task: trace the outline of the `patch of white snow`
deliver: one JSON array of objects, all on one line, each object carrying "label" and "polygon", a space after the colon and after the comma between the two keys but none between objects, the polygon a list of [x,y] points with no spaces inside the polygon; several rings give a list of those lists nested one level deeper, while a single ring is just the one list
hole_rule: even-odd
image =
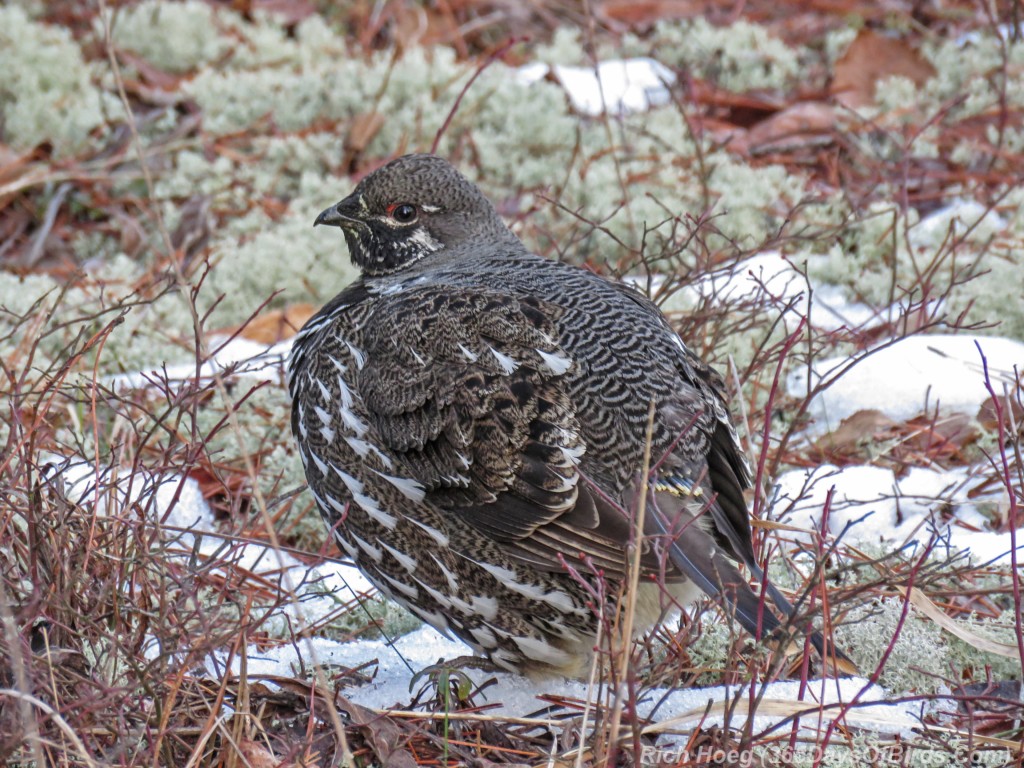
[{"label": "patch of white snow", "polygon": [[[841,373],[838,378],[812,400],[809,411],[816,421],[819,432],[839,426],[840,422],[860,410],[875,409],[898,421],[904,421],[923,413],[933,413],[937,406],[940,414],[960,412],[974,417],[981,405],[989,399],[982,363],[982,354],[986,357],[992,386],[1001,397],[1005,386],[1013,386],[1015,369],[1024,369],[1024,343],[1006,338],[960,335],[926,335],[906,338],[868,354],[851,366],[849,357],[837,357],[817,362],[813,367],[811,378],[814,385]],[[787,381],[787,390],[793,397],[804,397],[808,378],[805,370],[791,372]]]},{"label": "patch of white snow", "polygon": [[534,63],[519,68],[515,73],[519,82],[528,85],[551,76],[563,87],[574,109],[583,115],[596,116],[606,113],[614,115],[642,112],[668,103],[670,99],[669,86],[675,82],[675,75],[670,69],[649,57],[602,61],[596,67],[553,66],[543,63]]}]

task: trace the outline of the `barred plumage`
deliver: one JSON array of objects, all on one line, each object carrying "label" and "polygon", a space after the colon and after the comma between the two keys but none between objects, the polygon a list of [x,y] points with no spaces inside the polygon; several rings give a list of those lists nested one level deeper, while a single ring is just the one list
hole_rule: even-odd
[{"label": "barred plumage", "polygon": [[[728,416],[720,378],[688,350],[655,306],[639,293],[584,270],[536,257],[509,231],[481,192],[441,158],[410,154],[363,178],[351,195],[322,213],[316,223],[340,226],[362,276],[317,313],[297,335],[288,367],[294,427],[311,492],[340,546],[379,589],[442,631],[454,634],[501,667],[577,675],[586,667],[596,631],[595,609],[581,579],[621,580],[626,572],[630,519],[644,452],[650,402],[655,403],[652,454],[659,459],[643,565],[650,573],[662,573],[670,598],[684,603],[700,593],[725,593],[737,617],[750,631],[776,629],[779,620],[768,610],[759,618],[759,601],[731,561],[742,561],[759,576],[743,492],[750,475]],[[648,579],[636,623],[643,628],[656,621],[667,599]],[[671,530],[677,535],[671,545],[654,535]]]}]

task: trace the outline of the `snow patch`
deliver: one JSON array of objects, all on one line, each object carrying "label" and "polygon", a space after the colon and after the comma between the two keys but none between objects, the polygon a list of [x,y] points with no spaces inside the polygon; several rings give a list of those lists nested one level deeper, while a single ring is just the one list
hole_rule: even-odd
[{"label": "snow patch", "polygon": [[127,513],[130,508],[140,508],[148,519],[159,523],[165,541],[170,545],[169,554],[187,557],[215,557],[224,569],[240,569],[258,577],[263,585],[277,589],[283,595],[282,620],[303,620],[308,617],[320,620],[349,602],[376,594],[375,588],[354,566],[340,563],[326,563],[313,568],[289,554],[258,542],[229,542],[217,532],[212,512],[195,479],[173,474],[158,476],[142,471],[105,467],[98,472],[93,464],[80,458],[51,457],[41,465],[47,482],[70,501],[103,516],[115,516]]},{"label": "snow patch", "polygon": [[[841,468],[829,465],[791,471],[778,478],[771,517],[804,530],[805,534],[795,534],[797,539],[809,541],[813,532],[825,533],[830,540],[842,535],[842,542],[852,545],[880,545],[891,550],[905,545],[924,546],[934,535],[939,537],[940,545],[952,551],[969,551],[977,562],[1009,564],[1012,544],[1009,533],[984,530],[988,522],[975,507],[979,501],[991,501],[991,497],[971,498],[969,494],[971,475],[969,468],[957,468],[945,471],[919,467],[912,468],[903,478],[897,478],[891,469],[872,466],[853,466]],[[1024,561],[1024,536],[1018,543],[1018,558]],[[830,490],[832,494],[826,525],[824,511]],[[953,513],[954,520],[945,522],[938,512]]]},{"label": "snow patch", "polygon": [[516,69],[516,80],[526,86],[552,76],[563,88],[576,112],[593,117],[607,113],[614,115],[641,112],[670,103],[669,87],[676,79],[673,71],[649,57],[599,62],[596,67],[578,67],[533,63]]},{"label": "snow patch", "polygon": [[[937,408],[940,414],[961,412],[974,417],[981,405],[989,399],[982,363],[982,353],[987,360],[992,386],[1001,397],[1004,386],[1014,386],[1014,369],[1024,369],[1024,343],[1005,338],[964,335],[926,335],[906,338],[868,354],[844,371],[851,361],[850,357],[836,357],[815,363],[811,375],[812,385],[842,372],[837,380],[812,400],[809,411],[818,423],[818,432],[839,426],[840,422],[860,410],[875,409],[898,421],[904,421],[923,413],[932,413]],[[803,369],[791,372],[787,380],[787,391],[794,397],[804,397],[807,387],[807,372]]]},{"label": "snow patch", "polygon": [[[354,668],[376,667],[373,681],[345,694],[355,704],[378,710],[407,707],[414,673],[440,661],[465,655],[467,648],[426,626],[397,640],[392,647],[378,639],[345,644],[319,639],[262,650],[254,646],[248,649],[248,670],[250,677],[291,677],[309,668],[309,660],[314,657],[320,665]],[[840,715],[841,705],[857,699],[859,704],[847,713],[845,722],[885,733],[905,733],[918,724],[916,705],[887,701],[882,689],[861,678],[809,680],[801,697],[799,680],[757,685],[756,692],[769,701],[781,701],[797,710],[801,700],[812,713],[801,726],[807,731],[825,727]],[[531,680],[520,675],[467,669],[463,670],[478,684],[493,677],[496,682],[478,694],[478,703],[492,705],[486,710],[489,716],[527,717],[534,716],[552,717],[550,694],[580,702],[606,703],[610,692],[577,680]],[[741,727],[746,721],[744,702],[749,700],[750,690],[748,686],[720,686],[695,689],[652,688],[645,691],[637,707],[637,715],[671,726],[671,731],[686,732],[698,726],[707,727],[724,724],[723,703],[737,701],[741,704],[729,719],[731,727]],[[753,723],[756,733],[781,721],[786,714],[755,715]],[[209,661],[210,673],[225,674],[225,654]],[[820,704],[827,707],[821,720],[815,716]],[[241,668],[236,658],[230,671],[237,674]],[[709,703],[713,708],[705,718]]]},{"label": "snow patch", "polygon": [[212,336],[210,340],[211,356],[197,368],[195,361],[167,365],[166,361],[158,367],[112,376],[106,381],[115,388],[121,390],[146,388],[156,382],[177,382],[208,381],[216,375],[251,378],[257,381],[283,382],[285,364],[292,348],[293,338],[271,345],[253,341],[240,337],[229,340],[225,337]]}]

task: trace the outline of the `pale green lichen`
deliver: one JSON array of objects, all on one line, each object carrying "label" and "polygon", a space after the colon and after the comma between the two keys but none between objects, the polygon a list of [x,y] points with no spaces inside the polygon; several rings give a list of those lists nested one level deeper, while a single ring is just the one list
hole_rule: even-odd
[{"label": "pale green lichen", "polygon": [[727,237],[745,247],[756,246],[777,232],[804,196],[804,180],[781,165],[754,167],[737,161],[729,155],[710,159],[714,166],[708,181],[709,187],[718,198],[717,211],[728,214],[716,221],[719,230]]},{"label": "pale green lichen", "polygon": [[[194,0],[170,3],[153,0],[145,0],[137,5],[118,8],[111,18],[111,37],[118,47],[136,53],[152,65],[169,72],[182,73],[219,58],[230,46],[224,33],[228,16],[234,24],[240,20],[237,16],[226,11],[216,11],[209,4]],[[96,20],[96,35],[102,40],[103,28],[101,19]]]},{"label": "pale green lichen", "polygon": [[[399,605],[379,595],[371,598],[360,600],[358,606],[350,606],[325,592],[320,592],[320,597],[329,597],[337,601],[338,610],[327,623],[322,623],[319,616],[313,617],[317,622],[317,636],[345,642],[357,634],[360,638],[371,639],[379,637],[398,638],[423,626],[423,622]],[[260,627],[285,640],[294,637],[295,625],[278,614],[272,617],[270,621]],[[318,595],[315,588],[305,590],[309,596]]]},{"label": "pale green lichen", "polygon": [[[1018,157],[1024,154],[1024,129],[1013,126],[1002,126],[990,125],[986,128],[985,137],[991,146],[1001,148],[1002,152],[1009,156]],[[974,145],[973,149],[962,162],[967,166],[979,156],[977,145]]]},{"label": "pale green lichen", "polygon": [[901,627],[899,621],[905,607],[903,600],[884,599],[853,609],[844,624],[836,630],[837,641],[849,654],[860,670],[874,671],[891,644],[892,648],[878,681],[887,690],[895,692],[932,693],[939,691],[952,672],[947,659],[946,646],[941,629],[934,622],[918,616],[912,607],[907,607],[908,614]]},{"label": "pale green lichen", "polygon": [[[188,359],[191,315],[180,292],[169,291],[167,282],[147,280],[141,264],[122,253],[116,251],[90,263],[90,269],[102,270],[102,277],[87,273],[70,287],[45,275],[16,276],[0,271],[0,353],[13,364],[23,363],[31,352],[34,370],[47,371],[73,358],[75,363],[68,382],[75,386],[92,380],[95,371],[102,376]],[[74,357],[97,333],[104,340],[82,356]],[[85,242],[96,241],[96,237],[88,237]]]},{"label": "pale green lichen", "polygon": [[[934,621],[918,615],[912,606],[908,608],[905,622],[899,624],[905,605],[901,599],[884,599],[853,609],[842,626],[836,629],[837,641],[849,654],[862,672],[874,670],[892,645],[878,682],[892,693],[942,694],[948,680],[984,680],[986,675],[985,666],[989,665],[997,679],[1019,679],[1021,672],[1018,660],[987,654],[943,631]],[[1006,643],[1015,643],[1014,629],[996,622],[960,619],[959,623],[969,630]]]},{"label": "pale green lichen", "polygon": [[[723,621],[720,617],[704,614],[699,631],[685,649],[692,663],[692,668],[705,670],[694,680],[694,685],[699,686],[721,685],[723,669],[730,656],[731,648],[737,637],[745,637],[738,624]],[[752,645],[753,641],[748,638],[748,643]]]},{"label": "pale green lichen", "polygon": [[[443,143],[446,148],[453,148],[469,139],[476,149],[479,161],[478,182],[495,196],[508,195],[509,190],[542,188],[559,181],[552,169],[559,169],[564,173],[569,165],[578,133],[578,121],[570,115],[564,92],[556,85],[545,82],[527,86],[509,81],[508,71],[488,70],[479,78],[467,100],[464,113],[461,109]],[[452,91],[463,84],[455,81]],[[443,121],[443,114],[435,116]]]},{"label": "pale green lichen", "polygon": [[252,22],[242,25],[238,31],[244,42],[236,47],[228,64],[231,68],[243,68],[247,69],[265,66],[274,66],[284,62],[293,62],[299,59],[301,45],[298,41],[289,37],[288,30],[283,27],[275,15],[258,11],[253,14]]},{"label": "pale green lichen", "polygon": [[834,67],[836,63],[848,50],[860,31],[860,25],[855,22],[848,25],[830,30],[826,34],[822,42],[822,50],[830,72]]},{"label": "pale green lichen", "polygon": [[[967,671],[963,677],[983,681],[990,673],[991,679],[1001,681],[1020,680],[1023,673],[1019,657],[984,653],[975,646],[952,635],[946,635],[948,654],[954,669]],[[996,619],[981,618],[974,613],[955,621],[966,631],[986,639],[1004,644],[1008,648],[1015,649],[1017,645],[1016,628],[1012,622],[1012,607],[1003,615],[1008,618]],[[999,585],[1007,595],[1012,594],[1012,586],[1009,581],[1008,577],[1004,577]]]},{"label": "pale green lichen", "polygon": [[945,306],[951,319],[963,315],[963,323],[999,324],[982,331],[1024,339],[1024,288],[1017,277],[1020,268],[1016,254],[1022,246],[1018,224],[1020,207],[1017,199],[1007,197],[997,211],[972,202],[956,202],[922,221],[914,209],[903,210],[889,201],[872,203],[856,220],[852,220],[826,255],[809,258],[810,275],[819,282],[849,287],[852,297],[884,308],[892,299],[904,305],[923,298],[922,289],[927,288],[932,299],[946,294]]},{"label": "pale green lichen", "polygon": [[[203,440],[205,451],[215,465],[222,464],[238,471],[245,471],[248,462],[259,469],[257,479],[265,498],[270,499],[299,487],[305,482],[301,465],[289,430],[291,402],[286,390],[280,383],[264,383],[250,377],[240,377],[231,389],[226,402],[219,394],[203,406],[197,414],[196,429]],[[323,538],[322,531],[314,538],[307,539],[306,543]]]},{"label": "pale green lichen", "polygon": [[920,86],[908,77],[902,76],[891,76],[880,79],[875,85],[874,92],[874,105],[878,112],[892,116],[888,123],[908,126],[920,124],[920,116],[917,110],[913,108],[919,98]]},{"label": "pale green lichen", "polygon": [[561,26],[555,30],[550,40],[545,43],[537,45],[533,52],[533,59],[551,65],[574,66],[580,66],[592,63],[585,50],[582,32],[577,28],[566,26]]},{"label": "pale green lichen", "polygon": [[112,95],[103,93],[93,84],[90,66],[84,61],[80,48],[66,29],[31,20],[22,8],[15,6],[0,7],[0,70],[5,74],[0,81],[0,123],[3,140],[18,150],[27,150],[46,142],[52,143],[55,156],[66,157],[90,145],[93,133],[121,114],[119,102]]},{"label": "pale green lichen", "polygon": [[[270,68],[255,70],[232,70],[224,71],[205,69],[184,88],[202,109],[204,130],[213,135],[221,135],[250,130],[262,122],[268,132],[273,128],[286,131],[293,131],[308,127],[319,117],[327,112],[329,87],[325,73],[300,72],[287,68]],[[333,77],[344,77],[343,73],[338,72]]]},{"label": "pale green lichen", "polygon": [[235,175],[238,171],[238,164],[233,159],[222,155],[209,160],[201,152],[187,149],[175,154],[172,169],[155,181],[153,197],[157,200],[171,200],[175,202],[165,208],[164,218],[170,230],[174,229],[178,212],[177,200],[186,199],[194,195],[208,195],[215,204],[227,208],[239,206],[247,202],[246,190],[235,183]]},{"label": "pale green lichen", "polygon": [[811,260],[809,266],[811,276],[820,281],[834,285],[856,287],[858,297],[881,305],[888,298],[892,284],[893,264],[910,264],[907,234],[908,229],[918,222],[917,212],[912,209],[905,211],[892,202],[876,202],[870,204],[851,222],[825,257]]},{"label": "pale green lichen", "polygon": [[306,134],[302,136],[286,135],[254,138],[252,149],[252,160],[242,165],[238,170],[239,181],[249,181],[254,191],[290,200],[303,192],[304,177],[306,190],[315,185],[329,195],[334,191],[340,196],[342,189],[334,190],[322,189],[334,181],[326,176],[329,169],[341,163],[343,152],[342,143],[333,132]]},{"label": "pale green lichen", "polygon": [[213,246],[210,262],[213,268],[199,297],[200,306],[205,311],[218,301],[212,321],[214,327],[244,320],[266,303],[275,306],[305,300],[324,302],[354,279],[357,273],[348,258],[340,233],[313,229],[312,223],[319,211],[341,196],[325,189],[321,200],[294,205],[282,219],[245,239],[223,238]]},{"label": "pale green lichen", "polygon": [[[1010,40],[1000,40],[989,30],[974,32],[967,40],[946,37],[926,38],[922,51],[938,72],[920,91],[913,102],[950,107],[945,119],[959,119],[985,113],[999,106],[1005,100],[1008,107],[1024,105],[1024,93],[1019,82],[1019,76],[1024,67],[1024,44]],[[1007,55],[1004,63],[1003,50]]]},{"label": "pale green lichen", "polygon": [[797,52],[778,39],[770,35],[765,27],[740,20],[724,26],[715,26],[701,17],[691,20],[658,22],[649,45],[655,57],[664,63],[686,69],[694,76],[708,80],[727,90],[738,92],[757,90],[780,90],[791,87],[800,73],[800,60]]},{"label": "pale green lichen", "polygon": [[1007,225],[1007,235],[1009,239],[1018,240],[1024,239],[1024,186],[1015,184],[1003,190],[997,209],[997,213],[1005,217]]},{"label": "pale green lichen", "polygon": [[[59,291],[60,285],[48,275],[37,273],[18,275],[10,272],[0,271],[0,322],[0,326],[9,329],[13,328],[15,320],[23,317],[40,302],[47,302],[46,297]],[[0,355],[7,358],[7,351],[3,350]]]}]

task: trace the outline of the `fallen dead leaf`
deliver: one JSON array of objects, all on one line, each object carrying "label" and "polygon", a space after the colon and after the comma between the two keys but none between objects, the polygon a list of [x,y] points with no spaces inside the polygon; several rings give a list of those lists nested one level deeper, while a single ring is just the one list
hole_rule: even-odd
[{"label": "fallen dead leaf", "polygon": [[820,438],[815,445],[817,449],[831,458],[838,456],[859,456],[862,452],[865,444],[874,443],[891,438],[898,434],[899,424],[878,410],[869,409],[858,411],[842,421],[838,428]]},{"label": "fallen dead leaf", "polygon": [[981,436],[977,425],[967,414],[953,413],[945,416],[921,415],[903,422],[896,422],[878,410],[861,410],[846,419],[833,431],[823,436],[815,443],[816,455],[833,463],[840,464],[862,461],[867,447],[876,450],[880,444],[887,444],[884,456],[902,465],[915,463],[922,455],[932,461],[946,462],[963,459],[963,449],[974,443]]},{"label": "fallen dead leaf", "polygon": [[315,313],[316,309],[313,305],[306,303],[297,303],[280,310],[271,310],[260,315],[247,324],[241,331],[241,336],[252,341],[268,344],[274,344],[295,335],[305,322]]},{"label": "fallen dead leaf", "polygon": [[348,132],[344,141],[344,147],[346,154],[350,153],[355,154],[361,153],[369,144],[385,123],[384,114],[374,111],[357,114],[351,121]]},{"label": "fallen dead leaf", "polygon": [[230,499],[244,491],[249,483],[248,475],[242,470],[236,467],[224,466],[214,467],[208,457],[204,454],[201,458],[201,463],[195,466],[187,473],[190,478],[197,481],[203,498],[209,502],[212,507],[228,512],[231,508]]},{"label": "fallen dead leaf", "polygon": [[606,23],[622,25],[632,28],[647,28],[659,21],[677,19],[691,18],[704,14],[705,4],[696,0],[605,0],[595,10],[595,17]]},{"label": "fallen dead leaf", "polygon": [[242,739],[238,746],[239,755],[244,759],[246,765],[251,766],[251,768],[279,768],[280,763],[274,755],[264,746],[256,742],[249,739]]},{"label": "fallen dead leaf", "polygon": [[[30,169],[30,153],[17,153],[7,145],[0,142],[0,187],[16,180]],[[0,211],[16,195],[13,193],[8,195],[0,194]]]},{"label": "fallen dead leaf", "polygon": [[906,421],[906,427],[910,430],[903,445],[926,455],[933,460],[946,460],[960,457],[963,448],[975,442],[981,434],[975,421],[966,414],[960,413],[953,413],[939,418],[932,416],[920,416]]},{"label": "fallen dead leaf", "polygon": [[837,116],[836,108],[824,102],[801,102],[786,108],[751,127],[746,134],[745,140],[747,151],[753,153],[775,151],[792,146],[805,146],[811,143],[829,143],[832,139],[831,134],[836,122]]},{"label": "fallen dead leaf", "polygon": [[336,700],[339,709],[347,713],[353,724],[358,727],[381,765],[391,768],[414,768],[417,764],[411,753],[402,746],[407,740],[407,735],[388,717],[358,705],[339,695]]},{"label": "fallen dead leaf", "polygon": [[935,75],[935,69],[922,55],[905,40],[887,36],[866,29],[861,31],[836,63],[834,68],[831,92],[838,102],[850,108],[866,106],[874,102],[876,86],[880,80],[893,76],[907,77],[919,87]]},{"label": "fallen dead leaf", "polygon": [[986,430],[994,433],[998,432],[1001,417],[1006,434],[1011,434],[1015,427],[1018,434],[1024,434],[1024,405],[1012,396],[1009,398],[1001,398],[997,406],[990,397],[981,406],[976,418],[979,424]]}]

